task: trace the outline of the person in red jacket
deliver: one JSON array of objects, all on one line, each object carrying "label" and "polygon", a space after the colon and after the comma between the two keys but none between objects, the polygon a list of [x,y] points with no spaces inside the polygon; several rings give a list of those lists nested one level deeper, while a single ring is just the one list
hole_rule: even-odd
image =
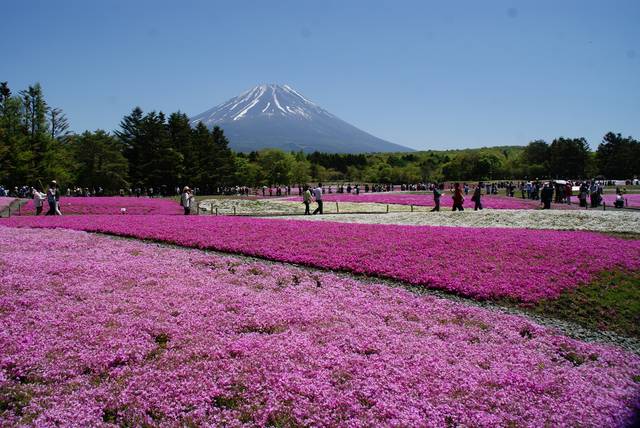
[{"label": "person in red jacket", "polygon": [[459,183],[455,183],[454,187],[453,200],[453,211],[459,210],[460,211],[464,211],[463,205],[464,199],[464,197]]}]

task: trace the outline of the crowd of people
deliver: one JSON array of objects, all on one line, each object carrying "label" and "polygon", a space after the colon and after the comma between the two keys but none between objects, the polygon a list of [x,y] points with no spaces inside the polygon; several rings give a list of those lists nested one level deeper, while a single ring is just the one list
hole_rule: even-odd
[{"label": "crowd of people", "polygon": [[[506,197],[515,197],[519,193],[520,198],[539,201],[543,209],[550,209],[552,203],[561,204],[571,204],[573,196],[577,198],[579,206],[597,208],[603,204],[604,186],[616,183],[596,180],[579,181],[547,180],[515,181],[482,182],[472,185],[465,183],[448,183],[453,202],[452,210],[464,211],[463,203],[466,196],[472,193],[471,200],[474,204],[474,210],[482,210],[482,195],[498,195],[502,189]],[[320,183],[315,187],[304,185],[276,185],[256,187],[244,186],[214,187],[206,193],[238,196],[287,197],[297,193],[303,200],[306,215],[323,213],[322,194],[356,194],[374,192],[415,191],[427,191],[432,193],[435,205],[431,211],[439,211],[441,198],[445,189],[445,183],[431,183],[408,184],[354,184],[348,183],[324,185]],[[0,196],[7,196],[19,198],[32,198],[38,215],[42,213],[46,202],[49,208],[45,215],[62,215],[59,202],[61,195],[77,197],[96,197],[105,195],[104,189],[100,186],[92,188],[82,187],[67,187],[66,191],[62,191],[55,180],[50,182],[45,192],[29,186],[15,187],[9,190],[0,185]],[[147,187],[123,188],[119,190],[119,196],[142,197],[158,197],[179,195],[181,205],[188,216],[191,212],[195,203],[195,195],[201,191],[197,188],[160,186],[159,188]],[[621,209],[625,206],[626,187],[617,186],[614,206]],[[318,205],[312,214],[310,206],[314,202]]]}]

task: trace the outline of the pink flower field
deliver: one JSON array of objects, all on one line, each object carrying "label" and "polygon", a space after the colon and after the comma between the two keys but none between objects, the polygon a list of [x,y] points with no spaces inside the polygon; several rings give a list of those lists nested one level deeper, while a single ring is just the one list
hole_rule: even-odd
[{"label": "pink flower field", "polygon": [[[358,195],[352,194],[327,194],[323,195],[323,201],[328,202],[336,201],[341,202],[364,203],[392,204],[422,206],[435,206],[432,193],[421,194],[399,193],[367,193]],[[493,209],[536,209],[540,207],[540,202],[536,201],[518,198],[513,198],[491,195],[489,196],[483,195],[481,199],[484,208]],[[441,198],[441,209],[451,209],[453,203],[450,194],[444,193]],[[465,209],[473,209],[475,204],[471,200],[471,194],[466,196],[463,205]],[[286,200],[301,201],[300,197],[291,197]],[[572,208],[567,205],[563,205],[556,208],[569,209]]]},{"label": "pink flower field", "polygon": [[[626,201],[627,206],[633,208],[640,208],[640,194],[625,194],[623,196]],[[603,194],[603,199],[608,206],[613,206],[616,199],[616,194]]]},{"label": "pink flower field", "polygon": [[15,199],[16,198],[8,197],[0,197],[0,211],[4,210],[5,209],[11,205]]},{"label": "pink flower field", "polygon": [[[127,215],[147,215],[151,214],[156,215],[164,215],[181,214],[182,210],[178,202],[168,199],[140,197],[117,197],[60,197],[60,208],[63,215],[89,215],[112,214],[121,214],[121,209],[125,207]],[[26,205],[22,207],[22,215],[26,215],[35,214],[35,206],[32,199]],[[44,212],[48,211],[48,204],[44,200]]]},{"label": "pink flower field", "polygon": [[[67,426],[350,426],[440,427],[444,426],[517,427],[566,426],[618,427],[629,425],[640,400],[640,357],[610,347],[571,340],[521,318],[375,284],[365,284],[330,274],[207,254],[196,250],[172,249],[147,243],[96,236],[68,230],[2,228],[0,235],[0,425]],[[261,224],[226,223],[258,233],[266,230]],[[161,219],[163,233],[176,225],[168,216]]]},{"label": "pink flower field", "polygon": [[573,288],[590,281],[602,271],[615,269],[640,270],[640,240],[629,240],[588,232],[490,228],[473,228],[356,224],[230,217],[196,216],[65,216],[59,217],[14,217],[2,220],[0,224],[17,227],[66,228],[160,241],[190,247],[251,255],[279,261],[395,279],[480,299],[495,299],[508,298],[527,302],[556,297],[564,290]]}]

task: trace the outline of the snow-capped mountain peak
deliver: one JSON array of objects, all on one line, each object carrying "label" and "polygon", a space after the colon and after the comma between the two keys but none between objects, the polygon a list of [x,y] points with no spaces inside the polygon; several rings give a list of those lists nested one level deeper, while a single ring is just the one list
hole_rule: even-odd
[{"label": "snow-capped mountain peak", "polygon": [[336,153],[411,151],[411,149],[384,141],[365,132],[339,119],[310,100],[288,85],[263,84],[254,87],[231,99],[190,119],[191,126],[202,123],[209,127],[220,126],[228,137],[232,148],[239,151],[249,151],[272,147],[288,150],[311,152],[316,151]]},{"label": "snow-capped mountain peak", "polygon": [[303,96],[288,85],[263,84],[254,87],[234,98],[195,117],[191,121],[192,125],[202,122],[207,125],[222,123],[230,121],[237,121],[262,116],[266,117],[275,116],[287,116],[311,121],[314,115],[322,115],[330,117],[333,116]]}]

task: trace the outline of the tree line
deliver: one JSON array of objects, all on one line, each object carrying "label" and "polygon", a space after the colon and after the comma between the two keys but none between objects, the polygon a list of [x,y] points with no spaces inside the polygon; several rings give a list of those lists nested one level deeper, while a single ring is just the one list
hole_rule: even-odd
[{"label": "tree line", "polygon": [[556,138],[550,143],[540,140],[533,141],[524,147],[514,146],[459,150],[367,154],[287,153],[273,148],[249,153],[235,153],[229,147],[229,142],[221,128],[208,129],[202,122],[192,127],[187,116],[179,111],[166,116],[161,112],[143,112],[138,106],[122,119],[118,129],[111,132],[99,130],[76,134],[69,132],[69,122],[61,109],[51,107],[46,103],[39,83],[13,94],[6,81],[0,84],[0,184],[7,186],[40,186],[54,178],[65,187],[75,186],[91,188],[101,187],[108,192],[117,192],[120,188],[152,187],[156,189],[187,185],[200,188],[202,192],[213,192],[220,188],[238,185],[245,186],[280,185],[318,181],[389,183],[410,183],[444,181],[564,178],[585,178],[630,179],[640,175],[640,141],[611,132],[605,134],[596,151],[592,151],[584,138]]}]

